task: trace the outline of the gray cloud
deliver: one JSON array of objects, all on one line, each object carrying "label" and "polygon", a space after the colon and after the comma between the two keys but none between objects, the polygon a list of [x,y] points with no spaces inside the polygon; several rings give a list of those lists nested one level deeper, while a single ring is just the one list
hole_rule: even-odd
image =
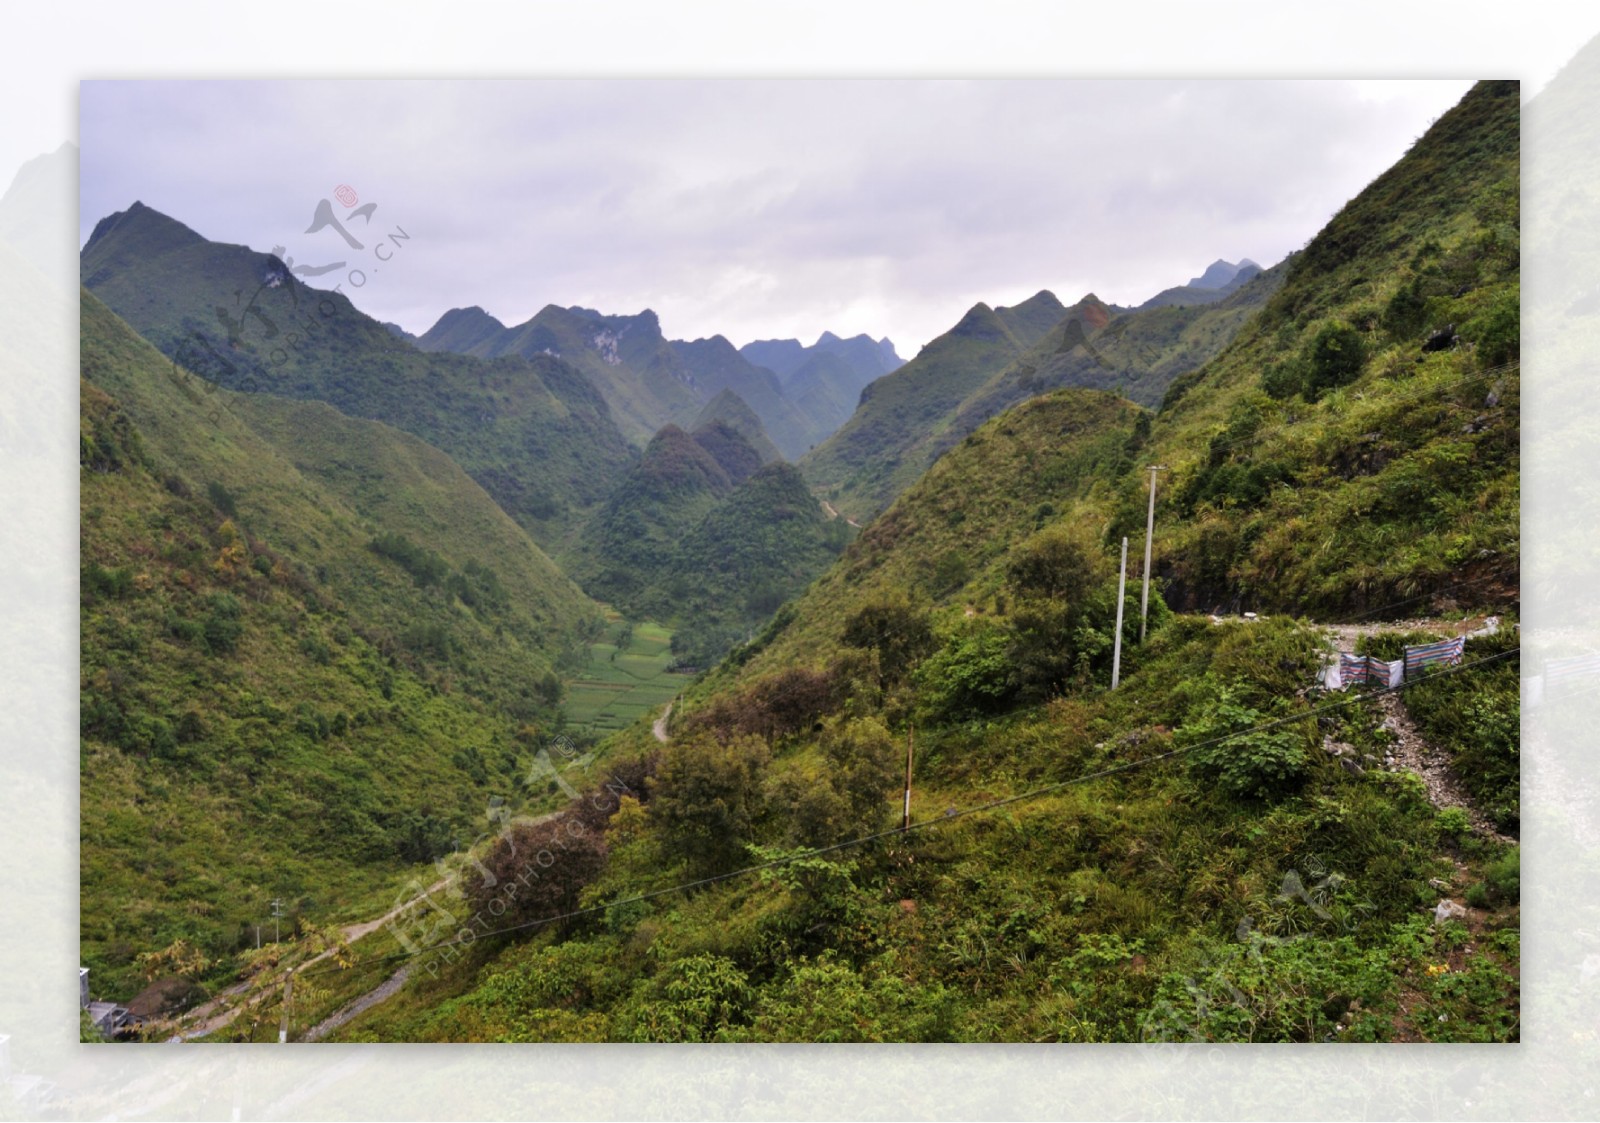
[{"label": "gray cloud", "polygon": [[354,258],[330,231],[305,235],[315,204],[343,182],[374,203],[373,233],[399,225],[413,238],[353,296],[365,310],[420,332],[448,307],[477,303],[511,324],[549,303],[579,303],[618,313],[654,307],[672,337],[813,337],[821,330],[891,336],[906,354],[951,325],[972,302],[1014,303],[1045,287],[1069,302],[1091,290],[1110,302],[1136,303],[1223,257],[1272,263],[1304,242],[1466,90],[1467,81],[1392,82],[989,81],[239,82],[89,82],[81,89],[82,228],[139,198],[213,238],[268,249],[281,243],[301,263]]}]

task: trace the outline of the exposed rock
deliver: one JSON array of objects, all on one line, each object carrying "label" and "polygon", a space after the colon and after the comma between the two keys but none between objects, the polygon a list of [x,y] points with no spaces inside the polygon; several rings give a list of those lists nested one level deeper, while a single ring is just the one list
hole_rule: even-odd
[{"label": "exposed rock", "polygon": [[1448,897],[1439,902],[1434,911],[1434,925],[1440,925],[1452,920],[1464,920],[1467,916],[1467,909],[1460,903]]}]

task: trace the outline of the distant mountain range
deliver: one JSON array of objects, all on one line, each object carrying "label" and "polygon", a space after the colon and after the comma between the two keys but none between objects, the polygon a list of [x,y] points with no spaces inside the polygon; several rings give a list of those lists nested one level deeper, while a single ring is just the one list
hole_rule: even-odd
[{"label": "distant mountain range", "polygon": [[600,502],[634,457],[605,400],[584,370],[547,354],[490,358],[420,352],[338,293],[304,287],[279,258],[241,246],[211,242],[182,224],[138,202],[98,222],[80,255],[82,283],[162,352],[200,378],[227,388],[326,401],[349,416],[383,421],[431,443],[448,454],[552,553],[589,508]]},{"label": "distant mountain range", "polygon": [[[1157,406],[1170,382],[1213,357],[1282,283],[1283,266],[1265,272],[1247,259],[1237,264],[1218,261],[1187,286],[1170,289],[1134,310],[1110,306],[1091,293],[1069,308],[1046,291],[1013,308],[976,305],[948,332],[928,344],[912,361],[867,387],[851,419],[801,461],[802,470],[819,493],[847,516],[864,523],[913,483],[940,455],[1001,411],[1048,390],[1073,387],[1113,390],[1147,407]],[[1187,299],[1172,294],[1199,294]]]},{"label": "distant mountain range", "polygon": [[1184,285],[1164,290],[1138,306],[1140,310],[1173,305],[1185,306],[1215,302],[1236,291],[1264,270],[1260,266],[1246,257],[1236,264],[1219,259],[1206,268],[1200,277],[1192,278]]},{"label": "distant mountain range", "polygon": [[760,420],[764,433],[786,458],[796,459],[833,432],[849,416],[863,385],[900,364],[891,343],[860,336],[847,341],[827,332],[809,349],[795,340],[767,341],[737,349],[722,335],[692,341],[668,340],[651,309],[631,316],[608,315],[589,308],[548,305],[526,322],[509,328],[479,307],[451,309],[415,341],[423,351],[464,353],[480,357],[551,355],[582,369],[605,399],[626,437],[637,446],[646,443],[664,424],[691,426],[709,402],[727,390],[738,396]]}]

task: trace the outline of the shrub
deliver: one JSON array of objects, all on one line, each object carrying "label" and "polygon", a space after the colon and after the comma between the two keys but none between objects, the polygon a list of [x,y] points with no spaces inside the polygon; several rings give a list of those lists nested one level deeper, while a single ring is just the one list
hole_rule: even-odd
[{"label": "shrub", "polygon": [[470,893],[477,909],[497,918],[497,926],[544,920],[575,910],[582,890],[604,870],[606,849],[603,834],[587,828],[577,815],[566,812],[539,822],[513,824],[494,844],[480,866],[481,876]]},{"label": "shrub", "polygon": [[696,875],[707,876],[737,868],[763,808],[762,787],[769,754],[763,741],[754,737],[734,738],[725,744],[703,735],[677,740],[663,756],[651,795],[649,813],[669,854],[687,862]]},{"label": "shrub", "polygon": [[1018,596],[1035,596],[1075,602],[1081,599],[1097,582],[1109,567],[1085,524],[1057,524],[1034,534],[1015,550],[1006,572],[1008,583]]},{"label": "shrub", "polygon": [[1360,333],[1349,324],[1336,320],[1325,324],[1312,339],[1307,354],[1308,369],[1307,390],[1309,396],[1316,397],[1327,391],[1355,380],[1360,374],[1365,358],[1365,348]]},{"label": "shrub", "polygon": [[896,743],[882,723],[872,718],[834,721],[825,732],[820,743],[826,764],[818,776],[793,771],[771,784],[772,803],[789,808],[790,840],[806,847],[825,846],[852,836],[874,833],[881,824],[889,795],[898,787],[900,773]]},{"label": "shrub", "polygon": [[1292,724],[1263,729],[1258,727],[1272,720],[1272,715],[1242,704],[1232,686],[1213,686],[1212,696],[1195,704],[1174,738],[1180,747],[1197,746],[1190,755],[1193,770],[1235,797],[1267,799],[1287,793],[1303,780],[1308,770],[1307,734],[1304,729]]},{"label": "shrub", "polygon": [[881,680],[884,686],[902,681],[911,668],[936,645],[926,612],[903,598],[888,597],[868,604],[851,615],[846,622],[841,641],[847,646],[874,651],[877,655]]},{"label": "shrub", "polygon": [[1018,685],[1009,653],[1011,638],[1008,632],[995,624],[985,621],[972,623],[950,636],[945,646],[921,664],[912,677],[923,706],[937,720],[958,720],[980,713],[995,712],[1004,707],[1015,695]]}]

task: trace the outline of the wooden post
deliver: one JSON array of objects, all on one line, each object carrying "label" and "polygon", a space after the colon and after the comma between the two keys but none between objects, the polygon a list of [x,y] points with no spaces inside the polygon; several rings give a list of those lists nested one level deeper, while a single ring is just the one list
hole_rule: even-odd
[{"label": "wooden post", "polygon": [[906,767],[904,797],[902,831],[908,830],[910,823],[910,814],[913,758],[914,748],[914,725],[908,726]]},{"label": "wooden post", "polygon": [[1111,689],[1117,689],[1120,679],[1120,652],[1121,648],[1128,539],[1125,535],[1122,540],[1114,642],[1114,656]]}]

